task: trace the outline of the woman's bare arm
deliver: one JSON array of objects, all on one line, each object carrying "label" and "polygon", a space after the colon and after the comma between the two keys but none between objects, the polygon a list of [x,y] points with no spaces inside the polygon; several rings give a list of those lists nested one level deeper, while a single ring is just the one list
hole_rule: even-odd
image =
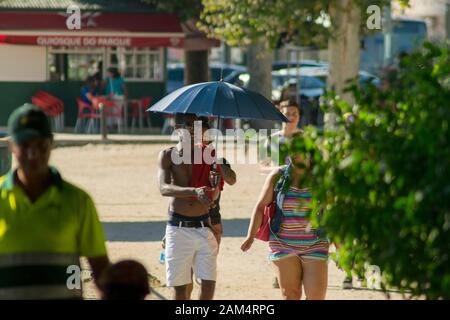
[{"label": "woman's bare arm", "polygon": [[270,173],[267,178],[262,189],[258,200],[256,205],[253,210],[252,216],[250,222],[246,240],[244,242],[241,247],[241,250],[246,251],[250,248],[253,242],[255,236],[263,220],[263,216],[265,207],[270,204],[273,200],[273,195],[275,183],[279,176],[279,167]]}]

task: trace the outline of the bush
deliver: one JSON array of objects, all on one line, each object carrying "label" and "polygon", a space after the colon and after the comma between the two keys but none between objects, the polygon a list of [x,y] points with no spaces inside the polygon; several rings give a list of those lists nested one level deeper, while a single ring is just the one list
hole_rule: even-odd
[{"label": "bush", "polygon": [[[357,103],[351,106],[335,97],[327,102],[337,115],[339,123],[336,130],[320,133],[312,128],[306,129],[303,146],[318,151],[312,179],[315,201],[315,210],[319,210],[319,204],[325,207],[325,213],[320,221],[321,227],[332,240],[342,244],[338,252],[339,264],[347,271],[352,269],[361,273],[366,263],[379,266],[382,272],[385,285],[396,287],[415,296],[424,296],[429,299],[450,298],[450,130],[450,95],[449,86],[450,64],[448,48],[427,44],[422,49],[404,58],[399,68],[381,90],[371,87],[363,91],[353,88]],[[295,140],[287,152],[296,153]]]}]

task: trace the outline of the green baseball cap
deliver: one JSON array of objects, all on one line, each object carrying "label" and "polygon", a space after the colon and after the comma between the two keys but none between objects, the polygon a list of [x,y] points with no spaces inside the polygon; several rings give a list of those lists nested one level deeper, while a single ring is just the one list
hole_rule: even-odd
[{"label": "green baseball cap", "polygon": [[52,138],[53,136],[49,120],[45,113],[33,104],[27,103],[16,109],[10,116],[8,120],[8,132],[13,142],[19,144],[37,138]]}]

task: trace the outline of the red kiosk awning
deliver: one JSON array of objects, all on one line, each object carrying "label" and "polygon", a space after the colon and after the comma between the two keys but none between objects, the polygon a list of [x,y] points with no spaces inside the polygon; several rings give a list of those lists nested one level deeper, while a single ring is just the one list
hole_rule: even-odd
[{"label": "red kiosk awning", "polygon": [[184,33],[176,16],[172,14],[156,13],[125,13],[87,12],[81,13],[81,30],[71,30],[67,27],[66,22],[70,14],[63,12],[10,12],[0,12],[0,43],[46,46],[91,47],[169,47],[184,48]]}]

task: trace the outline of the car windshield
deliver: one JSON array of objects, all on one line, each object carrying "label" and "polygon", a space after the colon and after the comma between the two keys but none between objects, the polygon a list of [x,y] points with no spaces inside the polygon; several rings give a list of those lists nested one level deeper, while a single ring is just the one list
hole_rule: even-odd
[{"label": "car windshield", "polygon": [[[302,76],[300,81],[300,85],[302,89],[324,89],[326,86],[325,82],[317,77],[307,76]],[[284,75],[272,75],[272,88],[280,88],[285,86],[292,78],[288,76]],[[249,84],[250,77],[248,73],[241,73],[236,79],[242,83],[244,87],[248,87],[248,82]]]},{"label": "car windshield", "polygon": [[300,84],[301,88],[306,89],[315,89],[319,88],[322,89],[326,87],[325,83],[316,77],[306,76],[300,78]]},{"label": "car windshield", "polygon": [[[318,78],[319,77],[307,76],[301,76],[300,79],[300,88],[303,89],[324,89],[326,86],[325,82]],[[277,80],[278,86],[282,87],[286,86],[291,80],[294,84],[295,82],[295,78],[286,76],[276,76]]]},{"label": "car windshield", "polygon": [[[183,81],[184,79],[184,68],[182,67],[178,67],[174,68],[168,68],[168,80],[175,81]],[[221,76],[222,71],[220,67],[212,67],[210,68],[211,74],[211,81],[219,81]],[[232,68],[226,67],[224,68],[223,69],[223,78],[225,78],[229,75],[236,71]]]}]

